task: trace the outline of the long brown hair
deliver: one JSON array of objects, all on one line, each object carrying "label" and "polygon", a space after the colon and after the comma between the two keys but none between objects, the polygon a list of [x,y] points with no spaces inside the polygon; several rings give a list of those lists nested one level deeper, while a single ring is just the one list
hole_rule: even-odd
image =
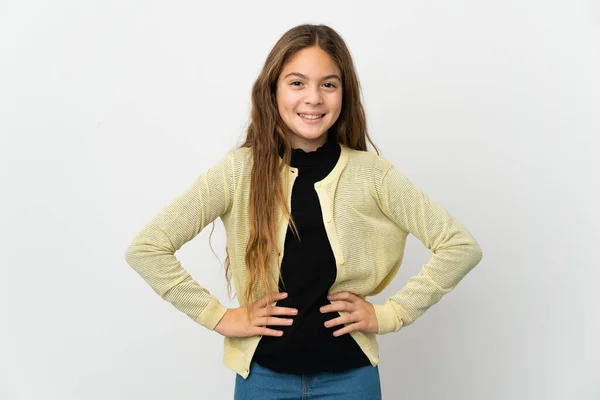
[{"label": "long brown hair", "polygon": [[[245,141],[239,147],[251,147],[253,159],[249,205],[250,233],[245,256],[248,278],[244,294],[245,305],[249,305],[253,300],[253,294],[257,293],[260,297],[268,296],[270,305],[271,296],[278,292],[277,282],[273,282],[269,269],[272,256],[277,256],[278,252],[276,236],[278,206],[289,217],[295,236],[299,236],[295,223],[287,206],[287,200],[284,194],[281,173],[285,164],[289,165],[291,161],[291,132],[279,114],[276,99],[277,81],[286,63],[299,51],[309,47],[318,46],[328,54],[341,70],[342,88],[342,107],[339,117],[329,130],[328,135],[335,135],[337,142],[356,150],[367,151],[367,139],[379,155],[379,151],[368,134],[365,113],[361,100],[360,86],[351,55],[342,37],[331,28],[325,25],[304,24],[295,27],[284,33],[270,52],[258,77],[253,85],[251,97],[252,103],[250,120]],[[229,267],[229,254],[226,255],[225,270],[229,293],[231,289],[231,279]],[[279,151],[280,145],[285,149],[280,163]],[[251,314],[250,307],[247,307],[249,318]]]}]

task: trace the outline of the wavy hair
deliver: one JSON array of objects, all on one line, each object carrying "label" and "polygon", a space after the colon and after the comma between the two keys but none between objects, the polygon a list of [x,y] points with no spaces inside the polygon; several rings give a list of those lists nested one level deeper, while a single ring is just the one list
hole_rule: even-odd
[{"label": "wavy hair", "polygon": [[[268,55],[261,71],[252,87],[251,98],[251,114],[245,140],[239,147],[251,147],[253,160],[249,203],[250,233],[245,256],[248,278],[244,294],[245,305],[249,305],[254,298],[268,296],[270,306],[272,296],[278,292],[278,283],[270,279],[270,268],[272,257],[277,257],[281,250],[277,246],[276,234],[277,226],[277,206],[289,217],[294,235],[299,236],[297,228],[287,204],[281,174],[285,164],[289,165],[291,161],[291,132],[279,114],[276,98],[277,82],[286,63],[298,52],[306,48],[317,46],[329,54],[341,71],[342,89],[342,105],[339,117],[329,130],[328,135],[333,134],[338,142],[352,149],[367,151],[367,139],[379,155],[379,151],[368,134],[365,112],[361,100],[360,86],[351,55],[342,37],[331,28],[325,25],[303,24],[290,29],[281,36]],[[231,295],[231,273],[228,252],[225,264],[225,273],[229,291]],[[280,147],[284,149],[282,159],[279,155]],[[247,307],[249,318],[252,311]],[[285,174],[287,187],[288,175]]]}]

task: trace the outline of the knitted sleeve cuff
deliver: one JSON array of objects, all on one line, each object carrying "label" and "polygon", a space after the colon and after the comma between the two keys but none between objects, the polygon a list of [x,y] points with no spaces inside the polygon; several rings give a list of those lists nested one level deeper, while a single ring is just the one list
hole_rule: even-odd
[{"label": "knitted sleeve cuff", "polygon": [[211,330],[213,330],[225,314],[228,309],[227,307],[220,303],[218,299],[214,295],[209,303],[202,311],[196,320],[198,323]]},{"label": "knitted sleeve cuff", "polygon": [[378,327],[379,329],[378,334],[386,334],[392,332],[397,332],[402,328],[403,324],[402,319],[398,317],[393,306],[392,306],[388,300],[384,305],[374,305],[375,312],[378,323]]}]

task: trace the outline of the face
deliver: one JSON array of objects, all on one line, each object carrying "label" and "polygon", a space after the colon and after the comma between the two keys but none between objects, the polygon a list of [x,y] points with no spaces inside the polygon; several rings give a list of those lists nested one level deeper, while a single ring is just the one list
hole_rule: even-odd
[{"label": "face", "polygon": [[342,92],[341,71],[329,55],[323,50],[318,47],[312,47],[301,50],[288,61],[278,79],[276,95],[278,110],[282,119],[292,132],[292,148],[301,148],[306,151],[314,151],[325,143],[328,129],[333,125],[340,115],[342,104]]}]

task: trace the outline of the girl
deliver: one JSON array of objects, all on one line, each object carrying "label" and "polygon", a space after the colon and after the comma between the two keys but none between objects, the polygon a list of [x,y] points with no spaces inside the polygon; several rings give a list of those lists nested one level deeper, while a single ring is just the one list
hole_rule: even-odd
[{"label": "girl", "polygon": [[[482,251],[470,233],[456,218],[426,195],[388,161],[383,158],[369,137],[357,77],[351,56],[341,36],[325,25],[300,25],[286,32],[272,49],[252,89],[252,112],[245,142],[197,178],[183,193],[157,213],[132,241],[126,252],[126,260],[163,299],[167,300],[198,323],[224,336],[224,364],[236,372],[235,399],[381,399],[377,335],[395,332],[408,325],[449,292],[482,259]],[[229,309],[207,290],[192,279],[173,254],[218,217],[224,222],[227,239],[226,278],[230,289],[232,277],[241,307]],[[410,232],[434,253],[428,263],[403,288],[381,304],[372,304],[365,298],[378,294],[392,281],[402,262],[406,239]],[[367,151],[367,139],[375,147],[376,153]]]}]

